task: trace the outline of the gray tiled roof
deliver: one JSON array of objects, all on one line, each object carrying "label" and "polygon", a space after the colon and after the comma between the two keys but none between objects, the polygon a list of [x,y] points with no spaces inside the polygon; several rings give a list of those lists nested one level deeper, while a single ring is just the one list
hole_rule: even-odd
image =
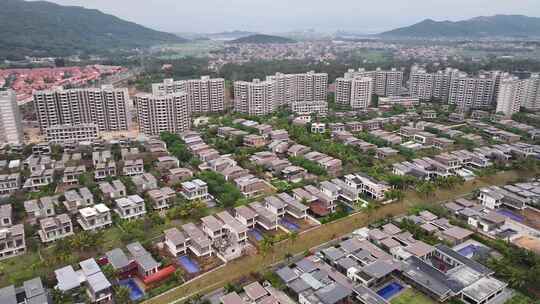
[{"label": "gray tiled roof", "polygon": [[299,277],[291,268],[286,266],[277,270],[276,273],[285,283],[288,283],[294,280]]},{"label": "gray tiled roof", "polygon": [[388,304],[389,302],[384,299],[371,289],[360,284],[357,284],[353,289],[353,291],[357,297],[361,299],[360,301],[365,304]]},{"label": "gray tiled roof", "polygon": [[109,262],[114,269],[121,269],[128,266],[129,265],[129,261],[127,257],[123,251],[119,248],[117,248],[107,252],[106,255]]},{"label": "gray tiled roof", "polygon": [[327,304],[332,304],[337,303],[342,300],[346,298],[352,294],[352,290],[349,289],[338,283],[333,283],[315,292],[315,295],[320,299],[322,303]]},{"label": "gray tiled roof", "polygon": [[45,288],[44,290],[43,284],[40,278],[38,277],[24,282],[23,285],[25,292],[27,298],[32,298],[40,295],[44,293],[45,293]]},{"label": "gray tiled roof", "polygon": [[110,283],[102,272],[98,272],[98,273],[92,275],[88,277],[87,278],[87,282],[88,284],[95,293],[97,293],[111,287]]},{"label": "gray tiled roof", "polygon": [[17,304],[17,301],[15,289],[13,285],[12,285],[0,289],[0,303],[5,304]]},{"label": "gray tiled roof", "polygon": [[316,265],[310,260],[306,258],[296,263],[296,267],[302,271],[303,272],[311,272],[317,269]]},{"label": "gray tiled roof", "polygon": [[458,291],[462,289],[463,286],[457,285],[452,288],[449,285],[450,282],[446,276],[420,259],[412,255],[405,263],[403,271],[403,275],[413,281],[417,284],[422,286],[437,296],[442,297],[452,292],[453,288]]},{"label": "gray tiled roof", "polygon": [[344,257],[345,255],[345,253],[341,250],[334,247],[330,247],[323,250],[322,249],[322,253],[326,256],[325,257],[332,261],[336,261]]},{"label": "gray tiled roof", "polygon": [[310,289],[310,286],[301,278],[299,278],[295,280],[286,285],[297,294],[306,290]]},{"label": "gray tiled roof", "polygon": [[135,260],[140,267],[144,270],[146,271],[154,269],[159,267],[161,265],[149,254],[139,256],[135,257]]},{"label": "gray tiled roof", "polygon": [[494,272],[490,269],[475,261],[463,256],[457,252],[447,246],[443,244],[439,244],[435,246],[439,251],[447,255],[463,264],[484,275],[491,274]]},{"label": "gray tiled roof", "polygon": [[362,268],[362,271],[367,274],[376,279],[379,279],[384,277],[389,274],[398,269],[397,265],[393,263],[382,260],[378,260]]}]

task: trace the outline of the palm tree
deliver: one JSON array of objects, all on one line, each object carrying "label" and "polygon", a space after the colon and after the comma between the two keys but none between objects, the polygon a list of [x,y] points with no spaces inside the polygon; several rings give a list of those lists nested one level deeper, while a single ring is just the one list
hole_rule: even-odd
[{"label": "palm tree", "polygon": [[119,287],[114,288],[114,298],[116,303],[132,303],[132,302],[129,296],[130,295],[130,291],[127,287],[123,286],[119,286]]},{"label": "palm tree", "polygon": [[289,233],[289,236],[288,234],[291,244],[291,245],[295,245],[294,244],[297,240],[299,235],[297,231],[293,231]]},{"label": "palm tree", "polygon": [[178,283],[183,283],[184,281],[184,271],[180,268],[178,268],[174,273],[173,275],[175,279]]},{"label": "palm tree", "polygon": [[274,237],[265,235],[261,243],[261,248],[263,256],[267,256],[265,255],[272,251],[273,251],[273,247],[275,243]]},{"label": "palm tree", "polygon": [[52,289],[51,294],[53,302],[53,303],[62,304],[68,304],[73,303],[73,299],[70,294],[66,293],[63,292],[57,289]]},{"label": "palm tree", "polygon": [[194,303],[200,303],[202,299],[202,295],[201,295],[197,293],[198,294],[196,294],[191,297],[191,301]]},{"label": "palm tree", "polygon": [[112,266],[111,264],[108,264],[102,267],[102,271],[106,278],[110,279],[108,280],[112,280],[116,279],[116,272]]},{"label": "palm tree", "polygon": [[418,187],[417,188],[417,192],[423,196],[427,198],[427,197],[435,192],[435,187],[432,183],[428,182],[425,182]]},{"label": "palm tree", "polygon": [[367,213],[368,217],[371,217],[377,208],[377,205],[372,202],[367,202],[369,203],[365,205],[363,209]]}]

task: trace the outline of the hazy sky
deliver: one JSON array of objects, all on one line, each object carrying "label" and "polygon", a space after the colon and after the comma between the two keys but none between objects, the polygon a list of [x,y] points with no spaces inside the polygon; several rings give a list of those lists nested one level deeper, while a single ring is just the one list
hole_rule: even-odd
[{"label": "hazy sky", "polygon": [[505,14],[522,14],[532,16],[540,16],[540,7],[539,0],[202,0],[49,0],[64,5],[77,5],[97,9],[152,28],[172,32],[218,32],[232,30],[245,30],[269,33],[313,28],[319,31],[332,32],[339,29],[369,33],[381,31],[411,24],[427,18],[438,20],[458,20],[482,15]]}]

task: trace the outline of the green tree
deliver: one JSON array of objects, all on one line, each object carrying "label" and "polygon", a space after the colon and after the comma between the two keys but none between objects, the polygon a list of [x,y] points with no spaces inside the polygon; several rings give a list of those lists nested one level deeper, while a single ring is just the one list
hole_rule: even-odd
[{"label": "green tree", "polygon": [[51,296],[54,304],[69,304],[74,303],[74,299],[73,298],[69,293],[65,293],[55,288],[51,290]]},{"label": "green tree", "polygon": [[434,184],[430,182],[425,182],[423,183],[417,187],[417,192],[421,195],[427,198],[428,197],[434,193],[436,189]]},{"label": "green tree", "polygon": [[103,265],[102,270],[103,274],[107,277],[107,279],[111,280],[115,280],[116,278],[116,272],[112,265],[110,264],[108,264],[104,266]]},{"label": "green tree", "polygon": [[130,291],[127,287],[123,286],[119,286],[114,288],[114,298],[116,303],[125,303],[127,304],[132,303],[132,302],[129,296],[130,295]]}]

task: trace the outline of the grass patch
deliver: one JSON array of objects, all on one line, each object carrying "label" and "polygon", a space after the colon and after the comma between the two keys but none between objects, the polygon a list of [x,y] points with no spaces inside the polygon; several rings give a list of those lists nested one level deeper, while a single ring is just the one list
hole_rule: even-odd
[{"label": "grass patch", "polygon": [[391,304],[412,304],[410,303],[419,304],[433,304],[438,303],[433,300],[425,295],[413,289],[409,288],[398,296],[390,301]]}]

